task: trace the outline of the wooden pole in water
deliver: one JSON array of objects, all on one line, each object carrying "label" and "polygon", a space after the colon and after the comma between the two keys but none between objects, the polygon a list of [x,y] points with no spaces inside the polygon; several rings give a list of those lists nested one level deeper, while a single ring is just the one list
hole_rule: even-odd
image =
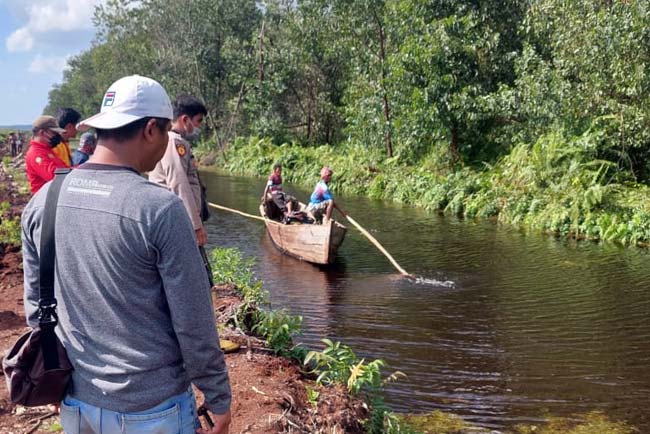
[{"label": "wooden pole in water", "polygon": [[403,275],[407,277],[413,278],[414,276],[406,272],[394,259],[383,247],[381,244],[350,216],[346,214],[345,217],[364,235],[385,255],[396,269]]},{"label": "wooden pole in water", "polygon": [[249,214],[233,209],[229,208],[209,202],[207,203],[212,207],[226,211],[232,212],[247,217],[264,221],[264,217]]}]

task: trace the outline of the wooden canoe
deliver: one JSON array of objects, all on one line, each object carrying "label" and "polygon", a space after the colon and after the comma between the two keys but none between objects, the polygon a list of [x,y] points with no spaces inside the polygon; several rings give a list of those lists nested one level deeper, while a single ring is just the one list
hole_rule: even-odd
[{"label": "wooden canoe", "polygon": [[329,264],[334,262],[338,248],[342,244],[347,230],[345,226],[331,219],[328,224],[284,224],[267,217],[264,205],[260,205],[260,213],[264,219],[268,233],[274,245],[282,252],[301,260],[318,264]]}]

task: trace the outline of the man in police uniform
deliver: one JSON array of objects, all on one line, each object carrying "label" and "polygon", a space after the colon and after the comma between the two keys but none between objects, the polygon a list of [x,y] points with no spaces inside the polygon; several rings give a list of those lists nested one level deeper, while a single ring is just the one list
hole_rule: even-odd
[{"label": "man in police uniform", "polygon": [[63,141],[61,135],[65,130],[59,128],[56,119],[51,116],[39,116],[33,123],[33,137],[25,157],[26,171],[32,194],[34,194],[46,183],[54,178],[55,169],[68,167],[68,165],[53,153],[53,148]]},{"label": "man in police uniform", "polygon": [[206,107],[197,99],[188,95],[182,95],[177,98],[174,104],[174,118],[169,136],[168,146],[164,155],[153,171],[149,172],[149,180],[163,186],[177,194],[182,200],[191,220],[196,236],[198,245],[203,246],[207,241],[207,233],[203,225],[201,214],[202,203],[201,192],[201,186],[198,174],[197,164],[191,149],[191,141],[198,138],[200,127],[207,112]]}]

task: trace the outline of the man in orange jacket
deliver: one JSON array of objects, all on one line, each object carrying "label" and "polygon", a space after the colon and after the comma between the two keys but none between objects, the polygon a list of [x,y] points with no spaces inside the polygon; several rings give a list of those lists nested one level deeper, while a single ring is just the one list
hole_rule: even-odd
[{"label": "man in orange jacket", "polygon": [[25,157],[26,171],[27,177],[31,188],[31,192],[34,194],[46,183],[54,178],[55,170],[58,168],[70,167],[54,154],[52,149],[62,141],[61,133],[66,130],[59,128],[55,118],[51,116],[39,116],[33,123],[33,137]]},{"label": "man in orange jacket", "polygon": [[76,137],[77,134],[76,125],[81,119],[80,113],[71,108],[60,108],[57,113],[56,118],[59,128],[61,128],[65,131],[61,134],[62,138],[62,142],[52,149],[56,156],[69,166],[72,166],[72,155],[69,144],[70,140]]}]

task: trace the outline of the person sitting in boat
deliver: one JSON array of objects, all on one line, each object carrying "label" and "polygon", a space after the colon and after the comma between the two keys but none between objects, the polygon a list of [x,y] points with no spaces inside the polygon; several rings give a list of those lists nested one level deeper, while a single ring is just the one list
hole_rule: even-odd
[{"label": "person sitting in boat", "polygon": [[311,196],[307,211],[312,214],[317,222],[328,223],[331,217],[332,212],[334,208],[338,209],[344,216],[348,214],[344,211],[340,206],[336,204],[328,185],[331,179],[333,171],[330,167],[324,166],[321,170],[320,174],[321,178],[317,184]]},{"label": "person sitting in boat", "polygon": [[[282,186],[282,168],[281,164],[274,164],[273,171],[269,177],[262,196],[262,202],[266,204],[270,194],[270,202],[273,203],[282,214],[281,218],[286,224],[294,213],[299,207],[296,198],[285,193]],[[269,213],[271,218],[275,217],[274,213]]]}]

